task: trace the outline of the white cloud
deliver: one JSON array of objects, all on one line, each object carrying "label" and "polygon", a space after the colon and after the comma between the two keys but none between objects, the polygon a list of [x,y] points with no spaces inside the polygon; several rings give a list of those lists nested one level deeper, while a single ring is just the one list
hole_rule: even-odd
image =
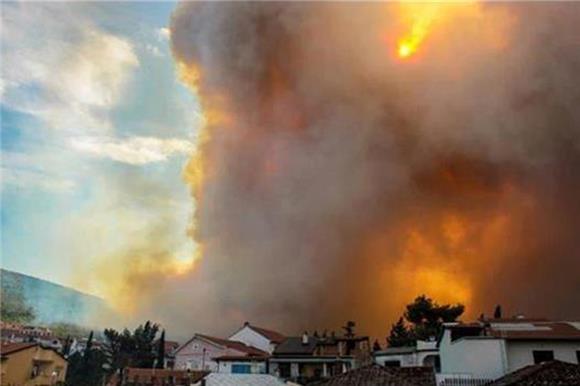
[{"label": "white cloud", "polygon": [[161,27],[163,28],[159,28],[156,30],[156,34],[159,40],[162,41],[166,41],[170,39],[170,29],[166,27]]},{"label": "white cloud", "polygon": [[47,3],[3,4],[2,29],[3,62],[2,77],[2,103],[15,110],[31,114],[39,118],[50,128],[72,131],[107,131],[112,128],[107,115],[118,101],[133,69],[139,65],[133,46],[128,40],[110,34],[95,26],[73,7],[69,8]]},{"label": "white cloud", "polygon": [[173,155],[190,153],[193,148],[192,142],[180,139],[165,139],[153,137],[133,137],[126,139],[119,139],[108,137],[82,137],[72,139],[70,142],[71,147],[76,150],[100,158],[108,158],[120,162],[135,165],[142,165],[150,163],[164,161]]}]

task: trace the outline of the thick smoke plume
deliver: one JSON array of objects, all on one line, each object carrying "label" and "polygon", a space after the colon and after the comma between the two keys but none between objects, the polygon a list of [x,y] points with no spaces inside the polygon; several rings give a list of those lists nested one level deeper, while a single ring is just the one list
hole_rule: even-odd
[{"label": "thick smoke plume", "polygon": [[183,76],[199,96],[207,120],[197,150],[185,171],[197,206],[191,233],[203,253],[194,273],[180,284],[196,321],[186,320],[188,328],[227,329],[246,318],[293,332],[305,327],[334,328],[347,319],[355,319],[368,334],[384,334],[405,303],[424,292],[441,301],[464,302],[474,317],[500,303],[509,311],[550,317],[579,317],[580,271],[580,83],[580,4],[443,4],[414,56],[404,60],[396,56],[396,39],[407,32],[409,16],[404,4],[189,2],[180,4],[172,16],[171,33],[174,54]]}]

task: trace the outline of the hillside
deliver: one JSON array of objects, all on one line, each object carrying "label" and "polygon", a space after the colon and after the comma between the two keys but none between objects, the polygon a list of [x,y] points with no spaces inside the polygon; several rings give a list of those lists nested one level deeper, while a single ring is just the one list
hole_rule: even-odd
[{"label": "hillside", "polygon": [[36,317],[35,323],[49,324],[54,323],[67,323],[85,326],[92,325],[92,316],[112,312],[101,298],[83,293],[74,289],[36,278],[4,269],[0,269],[1,294],[3,302],[7,299],[20,299],[24,304],[32,309]]}]

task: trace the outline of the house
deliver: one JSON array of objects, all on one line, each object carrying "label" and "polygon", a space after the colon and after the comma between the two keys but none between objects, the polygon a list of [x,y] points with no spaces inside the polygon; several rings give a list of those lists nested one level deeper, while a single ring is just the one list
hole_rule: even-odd
[{"label": "house", "polygon": [[227,355],[212,358],[217,364],[217,368],[216,372],[228,374],[264,374],[268,373],[268,355],[255,355],[251,354],[243,356]]},{"label": "house", "polygon": [[502,377],[487,386],[531,386],[554,385],[580,385],[580,365],[572,364],[559,361],[550,361],[528,366]]},{"label": "house", "polygon": [[272,375],[264,374],[228,374],[212,373],[208,375],[201,381],[193,386],[283,386],[287,384]]},{"label": "house", "polygon": [[270,364],[269,372],[284,379],[302,382],[328,377],[345,372],[371,360],[369,338],[365,336],[358,337],[354,336],[348,337],[344,336],[338,337],[334,335],[321,337],[309,336],[306,331],[302,337],[289,337],[277,346],[269,360]]},{"label": "house", "polygon": [[0,346],[1,358],[1,379],[0,384],[3,386],[10,386],[14,385],[23,386],[33,386],[54,385],[65,380],[68,362],[62,355],[52,348],[46,348],[37,343],[5,343]]},{"label": "house", "polygon": [[15,323],[10,323],[0,322],[0,333],[1,341],[7,343],[39,343],[46,347],[50,347],[61,351],[63,345],[60,339],[52,333],[51,329],[44,327],[27,325],[23,325]]},{"label": "house", "polygon": [[374,362],[380,365],[388,367],[401,367],[424,366],[433,367],[437,372],[440,371],[440,364],[439,351],[436,341],[417,341],[416,345],[411,347],[391,347],[381,350],[373,352],[373,356]]},{"label": "house", "polygon": [[242,342],[249,346],[257,348],[270,354],[273,352],[277,345],[281,343],[285,338],[284,334],[271,330],[255,326],[246,321],[240,330],[237,331],[228,338],[230,340]]},{"label": "house", "polygon": [[428,367],[385,367],[375,364],[356,369],[316,382],[308,384],[311,386],[401,386],[435,386],[436,382],[435,375],[432,368]]},{"label": "house", "polygon": [[119,379],[113,379],[109,382],[108,386],[129,386],[136,385],[159,386],[171,385],[174,386],[189,386],[198,382],[204,378],[209,373],[204,371],[175,370],[169,369],[130,368],[125,368],[122,375],[122,379],[119,383]]},{"label": "house", "polygon": [[577,364],[580,356],[580,322],[554,321],[535,319],[514,318],[512,319],[499,319],[483,320],[471,323],[446,323],[439,344],[439,351],[441,362],[441,370],[440,379],[464,378],[477,378],[483,381],[495,380],[507,374],[527,366],[557,359],[564,362]]},{"label": "house", "polygon": [[[234,357],[239,359],[248,357],[248,362],[253,362],[253,358],[259,358],[263,365],[258,371],[265,372],[266,364],[268,353],[240,342],[218,338],[200,334],[195,334],[191,339],[181,346],[175,352],[175,368],[185,370],[200,370],[216,372],[219,370],[218,363],[223,363],[227,361],[224,358]],[[238,367],[232,368],[230,365],[231,370],[238,370]],[[250,372],[256,367],[250,366]],[[248,369],[244,366],[243,370],[244,372]]]}]

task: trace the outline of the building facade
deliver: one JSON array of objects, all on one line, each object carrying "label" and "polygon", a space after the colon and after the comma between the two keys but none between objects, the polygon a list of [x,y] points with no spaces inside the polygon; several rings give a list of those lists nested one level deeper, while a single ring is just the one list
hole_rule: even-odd
[{"label": "building facade", "polygon": [[1,379],[0,384],[3,386],[45,386],[54,385],[64,381],[66,376],[67,366],[67,360],[55,350],[51,348],[46,348],[37,343],[9,343],[1,345]]},{"label": "building facade", "polygon": [[195,334],[191,339],[181,346],[175,352],[175,369],[205,371],[218,372],[219,368],[217,358],[230,357],[267,357],[268,353],[240,342],[223,339],[200,334]]},{"label": "building facade", "polygon": [[460,323],[452,323],[446,324],[439,345],[441,361],[441,377],[473,378],[493,380],[526,366],[554,360],[577,364],[580,359],[580,322],[560,322],[541,320],[517,319],[501,319],[497,320],[480,321],[468,324]]}]

